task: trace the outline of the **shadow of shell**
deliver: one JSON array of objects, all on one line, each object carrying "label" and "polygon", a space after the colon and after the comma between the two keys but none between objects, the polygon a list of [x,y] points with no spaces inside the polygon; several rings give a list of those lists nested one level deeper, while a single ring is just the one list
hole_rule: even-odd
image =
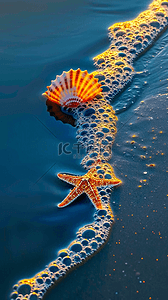
[{"label": "shadow of shell", "polygon": [[55,117],[56,120],[60,120],[64,123],[66,123],[72,125],[74,127],[76,126],[75,121],[75,120],[72,115],[69,115],[63,112],[62,112],[61,108],[62,107],[57,104],[49,100],[47,100],[46,103],[47,107],[47,111],[51,114],[49,115]]}]

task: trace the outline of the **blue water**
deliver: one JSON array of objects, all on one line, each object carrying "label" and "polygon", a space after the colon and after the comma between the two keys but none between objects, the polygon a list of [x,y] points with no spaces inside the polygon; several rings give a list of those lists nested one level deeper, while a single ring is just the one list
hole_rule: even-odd
[{"label": "blue water", "polygon": [[[71,148],[76,141],[75,136],[76,129],[53,118],[47,113],[45,102],[41,96],[51,79],[64,70],[81,68],[93,71],[92,58],[108,48],[107,27],[114,23],[133,19],[149,6],[150,1],[82,1],[9,1],[1,2],[1,87],[1,182],[1,224],[1,297],[6,300],[13,286],[19,279],[32,277],[54,258],[58,250],[66,247],[75,236],[77,229],[86,223],[91,222],[94,208],[89,200],[83,197],[64,210],[59,210],[56,205],[68,194],[69,186],[57,179],[56,174],[63,171],[82,175],[84,171],[80,165],[80,161],[72,156],[58,155],[58,143],[69,142]],[[116,175],[123,181],[123,185],[113,192],[111,201],[116,217],[116,222],[106,246],[90,260],[71,273],[60,284],[47,294],[46,299],[112,299],[164,299],[167,294],[168,265],[167,238],[167,193],[166,189],[167,171],[166,167],[167,135],[167,109],[168,86],[166,65],[168,61],[167,32],[165,32],[150,50],[135,63],[135,71],[144,73],[136,75],[132,83],[114,103],[115,107],[124,107],[127,97],[136,97],[135,104],[118,115],[119,119],[117,126],[118,132],[114,145],[112,162]],[[146,167],[152,163],[157,167]]]}]

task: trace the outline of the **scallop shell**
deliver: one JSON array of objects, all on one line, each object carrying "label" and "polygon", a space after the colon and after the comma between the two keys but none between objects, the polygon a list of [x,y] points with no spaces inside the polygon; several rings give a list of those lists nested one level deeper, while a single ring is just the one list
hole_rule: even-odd
[{"label": "scallop shell", "polygon": [[60,76],[56,76],[56,79],[52,81],[51,85],[47,87],[48,89],[43,95],[49,100],[56,103],[61,106],[66,107],[76,107],[82,102],[86,102],[90,100],[91,100],[102,91],[101,86],[102,85],[98,83],[98,79],[94,78],[94,74],[89,74],[86,70],[84,71],[79,70],[81,69],[75,70],[72,69],[67,72],[63,72]]}]

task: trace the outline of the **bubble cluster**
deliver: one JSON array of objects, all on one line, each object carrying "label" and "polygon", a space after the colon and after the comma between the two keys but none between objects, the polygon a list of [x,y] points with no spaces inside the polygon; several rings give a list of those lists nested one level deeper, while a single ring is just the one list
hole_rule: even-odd
[{"label": "bubble cluster", "polygon": [[115,54],[113,53],[112,46],[111,49],[106,51],[107,52],[103,54],[104,58],[99,59],[98,57],[102,57],[102,55],[100,55],[93,60],[95,60],[95,64],[100,68],[102,68],[98,70],[93,72],[94,76],[99,79],[99,81],[102,85],[104,98],[109,101],[114,98],[114,96],[120,92],[129,81],[131,81],[134,74],[134,70],[131,64],[130,65],[126,59],[127,58],[117,58]]},{"label": "bubble cluster", "polygon": [[76,138],[77,136],[78,141],[82,146],[87,154],[83,159],[82,164],[86,169],[90,168],[93,164],[99,160],[104,162],[110,159],[112,154],[112,145],[116,132],[116,124],[117,118],[114,113],[114,111],[107,101],[102,98],[96,99],[91,103],[86,103],[79,106],[78,108],[74,109],[73,113],[77,121],[76,125],[77,129],[77,133]]},{"label": "bubble cluster", "polygon": [[132,21],[122,22],[124,23],[118,23],[109,27],[109,37],[113,44],[117,47],[118,51],[123,51],[127,58],[132,60],[151,44],[152,42],[159,33],[167,25],[167,21],[168,8],[167,1],[154,1],[149,7],[149,9],[141,13],[137,18]]},{"label": "bubble cluster", "polygon": [[[108,187],[99,187],[98,190],[100,196],[103,204],[103,209],[97,210],[96,211],[93,217],[94,219],[92,223],[88,225],[82,226],[76,234],[76,238],[67,248],[62,250],[58,252],[56,259],[49,264],[46,268],[34,276],[33,278],[21,280],[13,287],[13,291],[11,295],[11,300],[35,300],[42,299],[47,290],[58,280],[64,276],[71,268],[81,263],[96,252],[98,248],[104,244],[107,239],[109,232],[114,221],[114,217],[111,209],[109,204],[109,200],[111,189]],[[103,164],[99,164],[96,166],[97,172],[101,178],[107,179],[115,177],[113,169],[108,163]]]},{"label": "bubble cluster", "polygon": [[148,47],[152,44],[155,39],[163,29],[167,26],[168,22],[168,1],[158,0],[154,0],[149,7],[149,9],[141,13],[137,18],[133,20],[115,24],[109,27],[109,36],[111,43],[110,47],[106,51],[99,55],[94,58],[94,62],[98,70],[92,73],[99,79],[99,82],[103,85],[104,89],[104,95],[105,99],[110,100],[118,93],[122,90],[125,85],[131,80],[134,74],[134,70],[132,64],[134,59]]}]

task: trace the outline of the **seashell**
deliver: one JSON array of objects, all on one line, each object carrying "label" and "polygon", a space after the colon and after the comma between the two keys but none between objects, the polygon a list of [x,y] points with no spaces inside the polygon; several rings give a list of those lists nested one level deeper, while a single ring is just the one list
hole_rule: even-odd
[{"label": "seashell", "polygon": [[72,107],[70,108],[77,107],[80,103],[85,102],[91,100],[102,91],[101,86],[102,85],[98,83],[98,79],[94,78],[94,74],[89,74],[86,70],[84,71],[79,70],[81,69],[74,70],[72,69],[67,72],[63,72],[60,76],[56,76],[56,79],[52,81],[51,85],[47,87],[48,89],[43,95],[49,100],[56,103],[60,106],[67,107]]}]

